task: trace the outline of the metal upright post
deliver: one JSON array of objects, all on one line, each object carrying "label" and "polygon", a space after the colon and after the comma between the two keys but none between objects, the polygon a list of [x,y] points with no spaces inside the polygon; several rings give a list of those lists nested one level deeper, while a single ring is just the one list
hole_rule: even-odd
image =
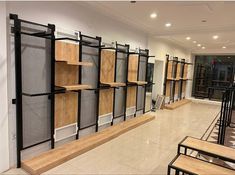
[{"label": "metal upright post", "polygon": [[125,94],[124,101],[124,121],[126,121],[126,111],[127,97],[127,89],[128,75],[128,70],[129,62],[128,64],[129,59],[128,61],[129,55],[129,48],[130,46],[126,44],[125,43],[126,51],[126,56],[127,62],[126,67],[127,65],[126,70],[126,87],[124,87]]},{"label": "metal upright post", "polygon": [[98,127],[99,111],[99,95],[100,89],[99,91],[100,87],[100,75],[101,59],[101,37],[96,37],[99,42],[98,53],[98,74],[97,79],[98,77],[97,86],[98,90],[95,92],[97,96],[97,103],[96,118],[96,132],[98,131]]},{"label": "metal upright post", "polygon": [[[145,81],[147,81],[147,78],[148,66],[149,52],[149,50],[146,50],[147,55],[146,58],[146,71],[145,71],[146,73],[145,77]],[[144,89],[144,100],[143,113],[147,112],[146,111],[145,109],[146,99],[146,88],[147,88],[145,84]]]},{"label": "metal upright post", "polygon": [[55,29],[55,25],[49,24],[48,23],[48,27],[51,31],[50,30],[51,34],[51,93],[50,97],[51,105],[51,135],[50,133],[51,139],[51,147],[53,150],[54,146],[54,139],[55,121],[54,117],[55,103],[55,93],[54,95],[55,87],[55,34],[54,36]]},{"label": "metal upright post", "polygon": [[183,85],[184,79],[183,81],[184,73],[185,59],[182,59],[181,63],[182,65],[181,64],[181,69],[180,82],[180,92],[179,97],[181,101],[182,98],[182,91]]},{"label": "metal upright post", "polygon": [[166,55],[166,62],[165,67],[166,65],[165,69],[165,73],[164,84],[164,89],[163,94],[165,97],[166,93],[166,89],[167,77],[168,69],[169,55]]},{"label": "metal upright post", "polygon": [[22,126],[23,128],[22,121],[22,74],[21,55],[21,22],[18,18],[18,15],[12,14],[10,14],[10,19],[14,20],[14,28],[13,26],[12,31],[14,33],[14,37],[15,57],[15,75],[16,95],[16,103],[15,101],[16,107],[16,142],[17,160],[17,168],[20,168],[21,166],[21,151],[23,148],[23,135]]},{"label": "metal upright post", "polygon": [[[79,131],[81,128],[81,91],[78,91],[78,112],[77,116],[78,114],[77,124],[78,128],[77,129],[76,139],[79,139]],[[82,62],[82,41],[81,32],[79,32],[79,38],[81,42],[79,44],[79,60],[77,61]],[[78,84],[82,84],[82,67],[79,67],[78,70],[78,75],[79,79],[78,80]]]},{"label": "metal upright post", "polygon": [[[113,113],[112,111],[113,116],[111,124],[112,127],[113,123],[115,114],[115,102],[116,92],[116,88],[114,88],[113,91]],[[115,57],[114,73],[114,82],[116,82],[116,78],[117,64],[117,42],[116,42]]]}]

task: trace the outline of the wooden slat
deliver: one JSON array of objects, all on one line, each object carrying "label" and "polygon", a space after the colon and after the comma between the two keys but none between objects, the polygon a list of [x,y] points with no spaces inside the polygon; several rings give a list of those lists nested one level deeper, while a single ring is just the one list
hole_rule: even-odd
[{"label": "wooden slat", "polygon": [[172,78],[172,67],[173,63],[174,62],[170,61],[168,63],[167,76],[167,78]]},{"label": "wooden slat", "polygon": [[114,89],[103,89],[105,90],[100,90],[99,99],[99,116],[102,115],[110,113],[112,113],[113,109],[113,95]]},{"label": "wooden slat", "polygon": [[67,91],[78,90],[82,90],[89,89],[93,88],[89,85],[75,84],[77,85],[65,85],[61,87],[64,87]]},{"label": "wooden slat", "polygon": [[[111,50],[102,50],[101,53],[101,60],[100,77],[100,81],[103,85],[104,84],[108,85],[112,87],[116,87],[120,85],[122,85],[122,83],[116,83],[114,82],[115,64],[115,51]],[[113,112],[113,100],[114,90],[112,89],[108,89],[104,90],[100,90],[99,101],[99,116]]]},{"label": "wooden slat", "polygon": [[178,101],[177,101],[173,103],[165,105],[164,109],[165,108],[171,110],[175,109],[182,106],[183,105],[187,104],[187,103],[191,102],[191,101],[187,99],[183,99]]},{"label": "wooden slat", "polygon": [[172,82],[168,81],[166,83],[166,97],[169,97],[170,95],[170,87],[171,83]]},{"label": "wooden slat", "polygon": [[128,87],[127,90],[127,103],[126,107],[128,108],[136,106],[136,87]]},{"label": "wooden slat", "polygon": [[226,158],[231,159],[235,161],[235,149],[228,147],[213,143],[190,137],[187,137],[181,144],[181,145],[193,148],[194,149],[202,151],[207,153],[214,154],[216,158],[216,154],[217,155]]},{"label": "wooden slat", "polygon": [[[66,93],[64,94],[56,94],[55,97],[55,128],[59,128],[77,122],[78,102],[78,98],[77,93]],[[78,82],[78,67],[74,66],[70,66],[65,63],[67,62],[56,62],[55,65],[55,83],[57,86],[61,86],[77,84]]]},{"label": "wooden slat", "polygon": [[72,63],[76,64],[79,60],[79,45],[74,43],[70,43],[62,41],[56,41],[55,44],[55,60],[60,61],[64,61],[68,62],[72,64]]},{"label": "wooden slat", "polygon": [[58,147],[52,150],[50,150],[40,155],[28,160],[23,161],[22,164],[22,168],[31,174],[40,174],[61,164],[69,160],[90,150],[102,144],[111,140],[128,131],[141,125],[154,119],[156,117],[149,115],[142,115],[144,116],[137,117],[126,121],[115,125],[98,132],[91,135]]},{"label": "wooden slat", "polygon": [[77,84],[78,82],[78,67],[74,66],[70,66],[65,63],[67,62],[56,62],[55,65],[55,84],[58,86],[70,85]]},{"label": "wooden slat", "polygon": [[174,161],[172,165],[175,167],[185,170],[188,172],[193,173],[200,175],[235,175],[235,171],[224,167],[220,166],[207,162],[194,158],[189,156],[183,155],[179,155],[179,157]]},{"label": "wooden slat", "polygon": [[137,81],[137,77],[138,71],[137,73],[138,67],[138,55],[130,55],[129,57],[128,72],[128,80],[129,82],[133,81]]},{"label": "wooden slat", "polygon": [[114,82],[114,78],[115,64],[115,53],[114,51],[106,50],[102,50],[101,53],[101,62],[100,77],[100,81],[103,82]]},{"label": "wooden slat", "polygon": [[181,63],[179,63],[178,62],[177,67],[176,79],[180,79],[181,77],[180,78],[181,67]]},{"label": "wooden slat", "polygon": [[183,78],[187,79],[188,69],[188,64],[185,64],[184,69],[184,73]]},{"label": "wooden slat", "polygon": [[56,94],[55,97],[55,128],[59,128],[77,122],[77,115],[78,109],[77,111],[78,103],[78,98],[77,93],[67,93],[63,94]]}]

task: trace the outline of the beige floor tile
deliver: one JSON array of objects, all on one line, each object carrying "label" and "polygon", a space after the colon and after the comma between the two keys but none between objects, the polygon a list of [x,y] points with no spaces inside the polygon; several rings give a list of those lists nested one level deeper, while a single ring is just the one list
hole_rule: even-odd
[{"label": "beige floor tile", "polygon": [[160,110],[152,114],[156,115],[156,119],[130,131],[92,150],[69,161],[43,174],[157,174],[159,175],[166,174],[168,163],[175,157],[178,143],[186,136],[188,135],[200,138],[206,130],[216,115],[219,111],[220,107],[215,105],[211,105],[194,103],[190,103],[174,110]]}]

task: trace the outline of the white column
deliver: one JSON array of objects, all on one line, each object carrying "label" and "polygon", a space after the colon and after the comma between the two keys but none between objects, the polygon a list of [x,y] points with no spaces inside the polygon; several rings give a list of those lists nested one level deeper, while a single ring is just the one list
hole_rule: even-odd
[{"label": "white column", "polygon": [[0,39],[1,37],[0,44],[0,99],[0,149],[0,173],[8,169],[9,167],[9,144],[8,125],[8,111],[7,82],[7,53],[6,36],[7,38],[6,29],[6,2],[0,2]]}]

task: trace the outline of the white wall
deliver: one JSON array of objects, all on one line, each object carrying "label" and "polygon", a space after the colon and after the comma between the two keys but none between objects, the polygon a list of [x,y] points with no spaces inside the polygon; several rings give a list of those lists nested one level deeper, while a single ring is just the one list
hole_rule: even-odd
[{"label": "white wall", "polygon": [[0,46],[0,90],[1,94],[0,107],[0,172],[7,170],[9,167],[9,152],[8,123],[8,114],[7,93],[7,57],[6,32],[6,3],[4,2],[0,2],[0,39],[1,37]]},{"label": "white wall", "polygon": [[7,2],[7,13],[14,13],[18,14],[20,18],[33,21],[43,24],[52,23],[61,28],[73,30],[81,31],[85,34],[97,36],[101,36],[103,41],[110,42],[117,41],[124,44],[127,43],[133,48],[140,47],[145,49],[147,45],[147,38],[145,34],[141,32],[129,27],[123,23],[123,24],[101,14],[99,14],[85,2],[38,2]]},{"label": "white wall", "polygon": [[[154,80],[157,81],[153,88],[153,97],[156,97],[157,94],[163,94],[163,87],[165,68],[166,54],[170,55],[170,57],[177,57],[180,59],[186,59],[187,62],[191,62],[193,61],[192,58],[191,53],[190,51],[183,48],[182,47],[171,42],[166,40],[167,39],[155,38],[149,37],[148,40],[148,47],[150,51],[150,55],[155,55],[155,59],[159,61],[164,61],[163,68],[161,68],[162,72],[160,72],[157,70],[155,70]],[[191,97],[191,94],[192,82],[188,81],[186,87],[186,97]],[[192,70],[193,66],[189,66],[188,72],[188,76],[191,77],[192,74]],[[159,66],[155,66],[156,68]]]}]

